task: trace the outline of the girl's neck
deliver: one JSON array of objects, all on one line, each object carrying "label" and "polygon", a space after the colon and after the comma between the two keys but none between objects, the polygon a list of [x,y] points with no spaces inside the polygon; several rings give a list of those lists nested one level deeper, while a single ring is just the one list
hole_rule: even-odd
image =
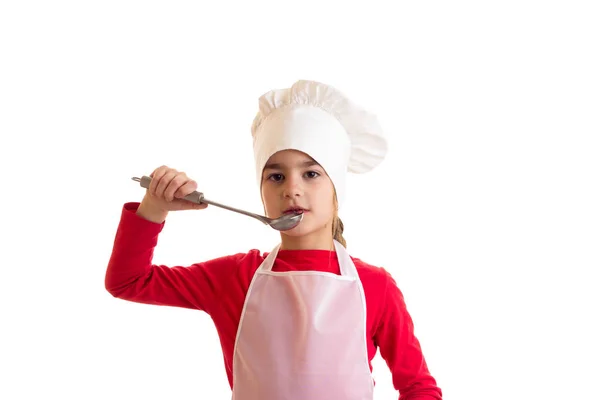
[{"label": "girl's neck", "polygon": [[281,250],[327,250],[331,251],[334,250],[333,238],[331,234],[325,235],[320,235],[316,234],[299,237],[291,237],[281,233]]}]

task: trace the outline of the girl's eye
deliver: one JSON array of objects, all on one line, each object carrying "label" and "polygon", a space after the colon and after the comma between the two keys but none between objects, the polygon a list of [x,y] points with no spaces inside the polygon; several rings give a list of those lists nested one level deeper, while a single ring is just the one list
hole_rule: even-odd
[{"label": "girl's eye", "polygon": [[305,174],[310,178],[315,178],[321,175],[318,172],[314,171],[310,171]]},{"label": "girl's eye", "polygon": [[277,182],[284,178],[282,174],[272,174],[267,178],[270,180],[276,181]]}]

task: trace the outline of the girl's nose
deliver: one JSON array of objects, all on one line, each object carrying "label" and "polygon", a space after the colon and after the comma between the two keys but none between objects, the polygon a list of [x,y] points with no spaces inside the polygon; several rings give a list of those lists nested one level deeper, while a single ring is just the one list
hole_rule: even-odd
[{"label": "girl's nose", "polygon": [[298,179],[294,178],[287,178],[284,184],[283,191],[283,196],[287,198],[297,197],[301,195],[302,193],[302,185],[300,181]]}]

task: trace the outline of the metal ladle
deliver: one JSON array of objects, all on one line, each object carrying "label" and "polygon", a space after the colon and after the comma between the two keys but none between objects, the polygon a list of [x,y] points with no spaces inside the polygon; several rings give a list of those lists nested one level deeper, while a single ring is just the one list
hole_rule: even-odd
[{"label": "metal ladle", "polygon": [[[252,217],[260,221],[278,231],[284,231],[292,229],[300,223],[303,217],[303,213],[297,213],[286,214],[278,218],[270,218],[228,206],[206,199],[202,192],[194,191],[194,192],[184,197],[184,199],[194,203],[200,204],[203,203],[216,206],[222,208],[242,214]],[[152,180],[152,178],[148,176],[142,176],[141,178],[137,177],[133,177],[132,180],[139,182],[141,187],[148,189]]]}]

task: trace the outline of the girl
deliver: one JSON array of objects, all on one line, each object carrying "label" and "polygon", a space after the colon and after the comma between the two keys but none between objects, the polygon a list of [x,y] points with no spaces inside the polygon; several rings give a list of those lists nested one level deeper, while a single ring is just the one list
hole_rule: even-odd
[{"label": "girl", "polygon": [[363,173],[375,168],[386,155],[387,145],[375,118],[350,102],[344,95],[332,87],[314,81],[299,81],[288,89],[271,91],[260,97],[258,113],[252,125],[256,173],[262,199],[267,217],[278,217],[285,213],[299,211],[304,214],[299,226],[281,233],[281,241],[269,254],[254,250],[193,264],[173,267],[152,264],[153,252],[169,211],[207,208],[182,199],[198,188],[196,182],[182,172],[163,166],[150,173],[152,181],[141,203],[128,203],[124,205],[105,279],[106,290],[117,298],[142,303],[198,309],[211,315],[220,339],[233,400],[355,400],[373,400],[374,381],[371,376],[371,362],[378,347],[393,376],[393,382],[402,400],[441,400],[441,391],[429,372],[401,292],[388,272],[349,255],[342,233],[344,226],[336,214],[345,197],[346,172]]}]

